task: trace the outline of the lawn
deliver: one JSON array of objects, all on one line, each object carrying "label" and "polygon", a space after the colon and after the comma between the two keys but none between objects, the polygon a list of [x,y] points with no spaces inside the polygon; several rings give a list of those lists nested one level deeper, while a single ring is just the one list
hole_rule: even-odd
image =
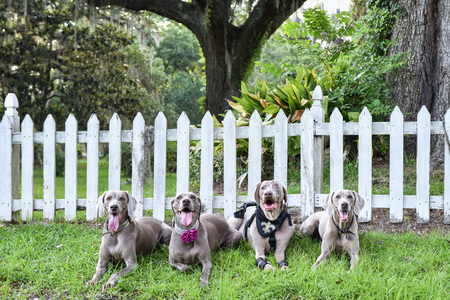
[{"label": "lawn", "polygon": [[[210,279],[211,287],[200,287],[201,265],[195,265],[192,273],[184,274],[172,268],[168,261],[168,246],[158,246],[151,255],[139,257],[137,266],[131,274],[121,278],[113,289],[102,293],[102,286],[111,274],[123,268],[123,264],[109,264],[108,270],[98,285],[87,287],[83,284],[92,278],[95,271],[101,239],[101,230],[98,223],[86,223],[84,213],[79,211],[77,222],[64,222],[64,212],[59,212],[54,222],[41,223],[40,212],[35,212],[35,222],[28,224],[0,225],[0,296],[4,299],[216,299],[450,299],[450,240],[448,233],[436,232],[426,235],[417,235],[412,232],[404,234],[390,234],[379,231],[367,231],[360,234],[360,261],[354,272],[349,272],[349,257],[334,255],[316,271],[310,269],[320,252],[320,241],[295,234],[285,254],[290,267],[287,271],[278,270],[266,272],[261,271],[255,267],[254,251],[243,241],[238,248],[214,251],[212,257],[213,267]],[[381,188],[386,186],[386,174],[382,167],[374,170],[374,192],[381,194],[386,192]],[[78,173],[79,198],[85,197],[86,175],[85,161],[80,159]],[[355,179],[354,165],[346,163],[346,187],[351,188],[357,180],[357,171]],[[107,163],[102,161],[100,171],[100,193],[107,188]],[[42,176],[37,169],[35,181],[36,198],[41,198]],[[175,195],[175,174],[168,174],[168,196]],[[437,194],[441,193],[441,176],[438,172],[430,187]],[[407,175],[405,190],[413,194],[415,179],[413,175]],[[57,198],[64,198],[64,179],[58,178]],[[294,174],[289,175],[289,181],[293,183],[287,188],[290,193],[298,192]],[[146,197],[151,194],[151,184],[147,184]],[[277,265],[273,255],[268,256],[272,264]],[[123,185],[122,190],[131,190],[130,185]],[[169,211],[166,221],[171,220]]]}]

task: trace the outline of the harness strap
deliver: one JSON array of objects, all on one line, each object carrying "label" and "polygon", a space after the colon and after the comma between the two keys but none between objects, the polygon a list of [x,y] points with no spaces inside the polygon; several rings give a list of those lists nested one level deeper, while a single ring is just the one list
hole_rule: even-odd
[{"label": "harness strap", "polygon": [[285,266],[288,267],[288,263],[284,260],[279,262],[278,261],[278,266],[281,267]]},{"label": "harness strap", "polygon": [[353,223],[355,217],[353,216],[351,221],[348,227],[344,229],[344,228],[339,227],[339,226],[335,221],[333,215],[332,218],[333,223],[337,229],[338,229],[339,233],[345,234],[346,235],[346,239],[348,239],[348,234],[357,235],[349,230]]},{"label": "harness strap", "polygon": [[264,270],[265,266],[269,264],[270,266],[271,264],[271,263],[267,261],[267,260],[262,257],[258,257],[260,258],[256,259],[256,265],[259,269]]}]

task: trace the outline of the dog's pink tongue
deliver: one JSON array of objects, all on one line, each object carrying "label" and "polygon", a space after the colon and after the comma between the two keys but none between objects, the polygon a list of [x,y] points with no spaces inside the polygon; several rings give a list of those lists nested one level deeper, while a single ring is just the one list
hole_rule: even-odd
[{"label": "dog's pink tongue", "polygon": [[121,214],[117,215],[109,214],[108,218],[109,220],[108,225],[109,223],[109,229],[114,232],[115,231],[118,229],[119,225],[120,217],[123,215]]},{"label": "dog's pink tongue", "polygon": [[342,221],[347,221],[349,217],[349,212],[343,212],[339,211],[339,216]]},{"label": "dog's pink tongue", "polygon": [[265,203],[264,206],[265,210],[269,210],[268,211],[272,210],[276,210],[278,206],[278,204],[279,203],[275,202],[271,204],[269,204]]},{"label": "dog's pink tongue", "polygon": [[191,224],[192,220],[193,213],[191,212],[185,212],[184,211],[180,212],[180,213],[182,220],[182,222],[184,226],[189,226]]}]

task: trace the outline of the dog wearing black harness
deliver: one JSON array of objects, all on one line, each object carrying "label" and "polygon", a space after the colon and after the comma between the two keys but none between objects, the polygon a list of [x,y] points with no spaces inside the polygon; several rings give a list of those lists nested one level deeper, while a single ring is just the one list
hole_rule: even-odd
[{"label": "dog wearing black harness", "polygon": [[283,270],[287,269],[288,264],[285,260],[285,251],[292,236],[295,228],[292,223],[291,216],[287,210],[287,191],[278,181],[264,181],[258,184],[255,191],[255,202],[251,202],[245,203],[241,210],[237,211],[232,217],[227,220],[230,226],[240,231],[244,237],[255,250],[256,266],[263,270],[270,270],[275,269],[265,257],[268,252],[273,252],[279,266]]},{"label": "dog wearing black harness", "polygon": [[328,258],[332,252],[344,252],[348,253],[351,259],[350,261],[351,269],[355,267],[359,259],[359,249],[358,226],[357,217],[364,205],[364,199],[356,192],[349,190],[338,190],[326,196],[323,201],[323,206],[324,210],[316,213],[308,217],[302,224],[300,230],[303,234],[311,236],[320,235],[322,240],[321,253],[312,268],[315,268]]}]

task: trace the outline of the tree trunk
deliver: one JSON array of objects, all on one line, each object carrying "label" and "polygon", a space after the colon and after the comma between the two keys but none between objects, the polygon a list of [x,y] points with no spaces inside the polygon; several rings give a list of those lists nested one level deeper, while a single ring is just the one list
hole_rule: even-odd
[{"label": "tree trunk", "polygon": [[[415,1],[405,0],[398,0],[406,13],[399,17],[394,27],[393,38],[396,42],[389,52],[398,53],[406,51],[411,51],[405,67],[388,78],[393,88],[392,95],[393,102],[401,108],[406,120],[416,120],[418,111],[424,104],[431,114],[432,120],[444,120],[445,113],[449,107],[450,99],[450,2],[446,0],[419,0]],[[443,139],[434,137],[432,141],[432,164],[436,166],[442,162],[443,152]]]}]

